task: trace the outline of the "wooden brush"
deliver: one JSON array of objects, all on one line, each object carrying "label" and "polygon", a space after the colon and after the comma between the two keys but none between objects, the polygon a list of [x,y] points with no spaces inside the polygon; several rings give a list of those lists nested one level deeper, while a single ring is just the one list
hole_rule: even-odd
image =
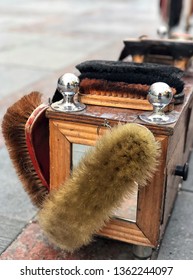
[{"label": "wooden brush", "polygon": [[[150,85],[136,84],[129,84],[122,82],[113,82],[105,80],[94,79],[90,79],[86,78],[81,80],[80,85],[80,93],[83,94],[99,95],[106,96],[112,96],[129,98],[146,100]],[[172,89],[173,95],[174,93],[175,95],[176,91],[173,87]]]},{"label": "wooden brush", "polygon": [[136,181],[140,188],[146,185],[151,178],[156,168],[159,152],[159,145],[150,131],[146,127],[133,123],[124,125],[118,125],[104,135],[97,141],[96,146],[91,148],[85,155],[74,170],[71,177],[55,191],[51,192],[45,201],[43,207],[39,213],[39,223],[46,235],[56,244],[60,247],[68,251],[73,251],[92,241],[93,235],[97,233],[105,224],[114,212],[115,208],[119,207],[124,197],[133,193],[137,189]]},{"label": "wooden brush", "polygon": [[23,185],[25,190],[28,194],[33,204],[38,207],[42,207],[42,204],[48,192],[48,188],[43,184],[38,175],[31,159],[26,141],[25,126],[27,121],[35,109],[42,103],[41,98],[41,94],[37,92],[33,92],[23,97],[18,101],[8,108],[2,122],[2,131],[9,154],[10,158]]}]

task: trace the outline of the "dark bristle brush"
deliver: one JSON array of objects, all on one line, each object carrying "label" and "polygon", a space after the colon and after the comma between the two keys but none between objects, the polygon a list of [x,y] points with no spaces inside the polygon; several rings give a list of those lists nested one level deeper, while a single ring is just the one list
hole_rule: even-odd
[{"label": "dark bristle brush", "polygon": [[26,140],[26,124],[31,115],[42,103],[41,98],[41,94],[38,92],[33,92],[28,95],[26,95],[9,107],[6,112],[3,119],[2,124],[2,132],[5,140],[5,144],[8,150],[10,158],[16,170],[18,176],[21,181],[23,186],[25,190],[28,194],[33,204],[38,207],[42,207],[43,202],[48,192],[48,186],[42,183],[42,181],[33,163]]}]

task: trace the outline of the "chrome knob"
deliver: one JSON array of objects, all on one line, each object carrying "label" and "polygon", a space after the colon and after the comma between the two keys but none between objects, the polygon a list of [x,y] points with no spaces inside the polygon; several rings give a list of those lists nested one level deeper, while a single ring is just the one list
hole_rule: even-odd
[{"label": "chrome knob", "polygon": [[160,108],[164,107],[170,103],[173,97],[173,94],[171,88],[166,83],[162,82],[157,82],[153,84],[152,84],[149,89],[148,96],[147,96],[149,101],[153,106],[160,107]]},{"label": "chrome knob", "polygon": [[169,85],[163,82],[156,82],[151,85],[149,89],[147,97],[148,101],[152,104],[153,108],[153,113],[149,114],[150,113],[143,114],[139,116],[143,121],[151,123],[160,124],[169,124],[175,122],[177,118],[177,114],[173,113],[167,114],[166,115],[163,109],[171,102],[173,98],[173,94],[171,89]]},{"label": "chrome knob", "polygon": [[156,82],[150,86],[149,91],[147,97],[148,101],[152,104],[153,108],[154,115],[153,115],[150,117],[158,121],[161,120],[166,120],[170,117],[165,116],[165,114],[163,111],[163,110],[171,101],[173,97],[173,94],[171,89],[166,83],[160,82]]},{"label": "chrome knob", "polygon": [[75,75],[71,73],[67,73],[63,75],[58,79],[57,88],[63,95],[68,92],[74,94],[78,92],[79,86],[79,78]]},{"label": "chrome knob", "polygon": [[63,95],[63,99],[52,104],[51,106],[54,110],[62,112],[75,112],[84,110],[86,107],[86,105],[81,103],[76,100],[75,99],[75,95],[78,94],[79,88],[79,78],[75,75],[71,73],[67,73],[63,75],[58,79],[57,88],[57,90]]},{"label": "chrome knob", "polygon": [[158,26],[157,33],[160,39],[166,38],[167,35],[168,37],[168,28],[165,26],[163,25],[159,27]]}]

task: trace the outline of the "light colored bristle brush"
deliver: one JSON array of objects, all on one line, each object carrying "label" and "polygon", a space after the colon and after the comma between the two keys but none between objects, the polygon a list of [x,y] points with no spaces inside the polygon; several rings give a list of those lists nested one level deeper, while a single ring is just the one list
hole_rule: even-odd
[{"label": "light colored bristle brush", "polygon": [[43,230],[50,240],[60,247],[68,251],[73,251],[92,241],[93,237],[105,224],[109,219],[114,211],[120,204],[125,196],[128,196],[136,190],[136,182],[140,188],[146,185],[151,178],[156,169],[159,153],[159,145],[150,131],[146,127],[132,123],[130,124],[118,125],[105,133],[97,142],[95,147],[93,147],[87,152],[73,171],[71,177],[62,184],[59,189],[51,191],[39,213],[39,223]]}]

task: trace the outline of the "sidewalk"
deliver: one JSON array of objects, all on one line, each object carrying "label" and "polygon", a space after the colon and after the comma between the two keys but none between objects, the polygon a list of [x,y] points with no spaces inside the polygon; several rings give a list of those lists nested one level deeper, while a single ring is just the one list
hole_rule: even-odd
[{"label": "sidewalk", "polygon": [[[156,36],[156,30],[160,23],[158,12],[158,3],[154,0],[103,0],[93,1],[85,0],[81,1],[75,0],[68,1],[30,0],[2,0],[0,6],[0,85],[0,123],[8,106],[25,94],[34,91],[42,91],[45,102],[52,96],[55,90],[58,77],[67,72],[76,73],[75,65],[87,59],[108,59],[117,60],[123,45],[122,40],[128,37],[136,38],[144,34],[154,37]],[[95,242],[75,254],[68,254],[49,243],[43,234],[36,220],[37,209],[32,206],[17,177],[11,163],[0,131],[0,177],[1,181],[0,194],[0,259],[132,259],[131,245],[107,239],[97,238]],[[190,169],[188,181],[184,182],[180,191],[159,252],[156,259],[193,259],[193,222],[191,218],[193,211],[193,179],[192,175],[193,165],[193,155],[190,162]]]}]

